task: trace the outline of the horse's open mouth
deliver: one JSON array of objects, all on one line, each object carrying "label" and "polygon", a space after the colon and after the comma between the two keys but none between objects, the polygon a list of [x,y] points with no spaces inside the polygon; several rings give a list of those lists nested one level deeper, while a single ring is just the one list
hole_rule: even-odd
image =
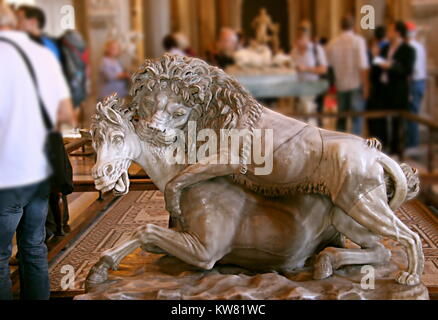
[{"label": "horse's open mouth", "polygon": [[113,190],[115,195],[118,196],[126,195],[129,191],[130,182],[129,179],[128,172],[125,170],[118,179],[114,182],[108,183],[109,182],[104,182],[101,180],[96,182],[96,189],[101,191],[103,193],[109,192],[109,191]]},{"label": "horse's open mouth", "polygon": [[125,195],[129,192],[129,187],[130,183],[128,173],[127,171],[124,171],[120,178],[117,181],[114,188],[114,194],[118,196]]}]

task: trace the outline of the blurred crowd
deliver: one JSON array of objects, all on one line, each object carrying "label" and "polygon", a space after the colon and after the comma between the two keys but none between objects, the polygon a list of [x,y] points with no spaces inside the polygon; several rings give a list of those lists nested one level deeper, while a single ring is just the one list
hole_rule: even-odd
[{"label": "blurred crowd", "polygon": [[15,14],[16,24],[12,29],[27,34],[32,41],[48,49],[53,54],[60,65],[65,79],[70,90],[72,102],[75,112],[75,121],[80,121],[80,108],[86,99],[89,93],[89,52],[81,35],[76,30],[66,30],[60,37],[53,37],[43,32],[47,22],[46,16],[43,10],[36,6],[26,5],[16,6],[11,8]]},{"label": "blurred crowd", "polygon": [[[356,33],[354,17],[347,15],[340,22],[342,33],[334,39],[320,38],[312,32],[312,27],[309,21],[303,21],[299,26],[296,39],[288,55],[298,74],[299,81],[309,82],[324,80],[330,82],[330,89],[321,95],[299,97],[297,113],[302,114],[320,113],[337,105],[337,112],[394,111],[408,111],[414,114],[419,114],[426,88],[427,70],[427,59],[425,47],[417,39],[417,26],[412,22],[397,21],[387,26],[379,26],[375,29],[373,38],[368,40]],[[256,46],[253,40],[248,40],[242,33],[229,28],[222,28],[215,44],[203,54],[210,63],[225,69],[229,66],[235,65],[242,50]],[[386,119],[370,119],[368,125],[368,135],[377,138],[388,148],[387,152],[398,153],[400,148],[399,137],[400,123],[396,118],[389,123]],[[164,47],[167,52],[190,56],[196,56],[185,36],[182,42],[180,34],[170,34],[164,41]],[[420,142],[419,128],[417,124],[409,122],[407,129],[407,147],[417,147]],[[356,117],[353,121],[351,131],[357,135],[363,135],[364,123],[363,117]],[[347,119],[338,119],[337,131],[347,131]],[[284,54],[271,46],[270,50],[277,57]],[[321,121],[310,118],[309,122],[314,125],[321,125]]]}]

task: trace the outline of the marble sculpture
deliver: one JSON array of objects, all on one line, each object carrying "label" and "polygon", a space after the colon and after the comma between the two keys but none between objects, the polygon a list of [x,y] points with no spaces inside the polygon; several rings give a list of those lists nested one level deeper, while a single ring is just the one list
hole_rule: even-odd
[{"label": "marble sculpture", "polygon": [[[87,281],[90,286],[107,281],[109,269],[116,269],[123,258],[138,248],[154,253],[167,253],[201,269],[209,270],[219,263],[233,264],[255,270],[273,270],[281,272],[289,272],[302,268],[312,260],[315,280],[329,278],[336,269],[349,265],[380,264],[388,262],[392,253],[380,243],[381,237],[387,237],[400,242],[406,249],[409,267],[397,276],[397,283],[411,286],[419,284],[424,265],[424,258],[419,236],[408,228],[394,213],[404,202],[415,197],[419,191],[418,171],[405,164],[400,165],[381,152],[381,145],[374,139],[367,140],[349,134],[327,131],[279,114],[262,106],[234,78],[198,59],[169,55],[156,60],[147,60],[133,77],[131,95],[133,100],[126,104],[114,96],[98,106],[92,127],[93,144],[97,154],[97,160],[93,173],[97,189],[106,192],[112,190],[120,195],[129,193],[128,169],[133,161],[140,165],[165,195],[166,205],[173,222],[170,229],[147,225],[133,232],[131,239],[119,247],[106,251],[89,274]],[[195,124],[197,132],[207,129],[214,133],[223,130],[246,130],[246,134],[241,137],[238,150],[217,150],[218,154],[209,150],[204,160],[194,163],[170,161],[169,152],[180,139],[190,134],[190,123]],[[266,149],[272,160],[272,171],[260,173],[258,166],[252,161],[255,137],[260,130],[272,130],[272,146]],[[359,249],[347,249],[342,245],[345,237],[358,245]],[[224,152],[231,163],[217,164],[217,155]],[[269,142],[266,138],[261,143],[265,148]]]}]

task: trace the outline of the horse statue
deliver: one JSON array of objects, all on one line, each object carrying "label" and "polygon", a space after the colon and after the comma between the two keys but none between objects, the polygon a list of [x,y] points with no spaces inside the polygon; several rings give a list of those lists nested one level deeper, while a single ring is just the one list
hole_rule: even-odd
[{"label": "horse statue", "polygon": [[[313,263],[315,279],[323,279],[331,276],[334,270],[349,265],[388,263],[392,253],[380,243],[381,236],[371,231],[348,215],[334,204],[329,197],[317,194],[297,194],[271,198],[257,193],[234,181],[233,176],[223,176],[202,181],[185,189],[181,196],[181,207],[185,225],[178,223],[173,229],[167,229],[149,224],[134,231],[129,239],[120,246],[104,252],[99,261],[90,271],[85,284],[89,288],[107,281],[110,268],[116,271],[123,258],[139,248],[145,251],[158,254],[169,254],[189,264],[204,270],[210,270],[217,264],[231,264],[257,271],[277,271],[283,273],[293,272]],[[133,161],[141,166],[160,190],[164,193],[167,185],[188,166],[168,161],[168,152],[172,145],[159,143],[151,139],[142,138],[139,132],[144,128],[134,116],[136,111],[124,105],[114,95],[98,105],[92,124],[93,146],[97,153],[97,160],[93,172],[97,189],[105,192],[113,190],[116,194],[123,195],[129,191],[128,169]],[[346,249],[343,244],[344,236],[358,245],[361,249]]]}]

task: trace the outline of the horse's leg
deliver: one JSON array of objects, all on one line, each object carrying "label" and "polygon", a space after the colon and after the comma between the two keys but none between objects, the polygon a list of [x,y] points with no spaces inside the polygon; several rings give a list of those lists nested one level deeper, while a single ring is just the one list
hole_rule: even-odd
[{"label": "horse's leg", "polygon": [[402,272],[396,279],[400,284],[415,285],[420,283],[420,278],[422,274],[424,265],[424,257],[422,251],[422,246],[421,241],[418,235],[410,230],[406,225],[401,222],[390,208],[387,202],[386,189],[383,184],[365,195],[350,209],[345,212],[357,222],[375,234],[390,238],[400,242],[406,248],[408,256],[408,268],[407,272]]},{"label": "horse's leg", "polygon": [[137,231],[142,240],[142,247],[147,250],[149,245],[160,248],[169,254],[187,263],[203,269],[209,270],[213,268],[217,261],[223,258],[223,250],[221,250],[224,245],[219,241],[214,245],[208,245],[205,241],[201,241],[200,237],[193,233],[179,232],[153,225],[147,225],[147,226]]},{"label": "horse's leg", "polygon": [[[197,218],[196,228],[198,232],[185,233],[163,228],[150,224],[144,227],[138,228],[127,242],[116,248],[104,252],[99,262],[93,267],[88,276],[86,281],[88,286],[95,285],[104,282],[108,279],[108,273],[109,269],[115,270],[123,258],[139,248],[152,253],[167,253],[178,258],[187,263],[208,270],[212,269],[217,261],[223,258],[227,248],[232,240],[234,231],[231,227],[226,229],[220,228],[229,216],[222,217],[219,211],[215,218],[211,214],[209,218],[205,216]],[[195,234],[202,234],[206,236],[200,237]]]},{"label": "horse's leg", "polygon": [[334,207],[332,214],[332,223],[336,230],[361,247],[361,249],[343,249],[331,247],[326,248],[317,256],[314,273],[314,278],[318,280],[328,278],[333,274],[333,270],[336,270],[346,265],[354,265],[377,264],[388,262],[391,256],[391,252],[380,243],[380,237],[359,224],[339,208]]},{"label": "horse's leg", "polygon": [[109,269],[117,270],[118,266],[122,259],[137,249],[141,247],[142,243],[141,239],[132,236],[131,239],[116,248],[105,251],[101,256],[100,260],[96,263],[90,271],[87,277],[86,282],[87,287],[93,286],[105,282],[108,278],[108,273]]},{"label": "horse's leg", "polygon": [[159,254],[164,254],[165,252],[159,248],[150,244],[146,244],[143,242],[142,235],[143,228],[138,228],[130,237],[130,239],[116,248],[110,249],[102,253],[99,261],[93,267],[89,273],[86,281],[88,285],[95,285],[103,282],[107,280],[108,276],[108,270],[110,269],[117,270],[120,263],[124,258],[136,250],[136,249],[141,248],[149,252]]}]

